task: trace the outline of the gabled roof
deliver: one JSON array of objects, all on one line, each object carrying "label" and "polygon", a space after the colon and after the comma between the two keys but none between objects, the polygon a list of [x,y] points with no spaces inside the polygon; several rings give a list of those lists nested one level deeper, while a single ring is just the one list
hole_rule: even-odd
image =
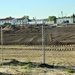
[{"label": "gabled roof", "polygon": [[11,17],[7,17],[7,18],[0,19],[0,21],[9,20],[15,19]]}]

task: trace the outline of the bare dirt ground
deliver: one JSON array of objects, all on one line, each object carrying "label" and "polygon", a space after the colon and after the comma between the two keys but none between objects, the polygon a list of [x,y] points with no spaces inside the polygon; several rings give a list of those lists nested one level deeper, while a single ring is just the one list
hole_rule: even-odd
[{"label": "bare dirt ground", "polygon": [[[12,29],[14,30],[3,30],[3,36],[4,44],[13,44],[11,45],[16,44],[20,45],[18,44],[32,45],[41,45],[42,41],[42,26],[40,25],[38,26],[27,26],[29,27],[25,26],[22,27],[16,26]],[[74,44],[75,42],[75,26],[74,25],[72,26],[73,25],[69,26],[57,27],[54,27],[50,28],[49,26],[45,26],[45,44],[47,45],[54,44],[58,45],[56,44]]]},{"label": "bare dirt ground", "polygon": [[[5,67],[4,68],[0,68],[1,73],[3,71],[3,74],[0,73],[0,75],[75,75],[75,73],[69,73],[63,70],[56,70],[56,69],[43,69],[43,68],[40,68],[40,69],[37,68],[37,69],[33,69],[31,71],[28,72],[26,72],[26,70],[25,69],[17,69],[20,70],[21,72],[16,71],[16,69],[12,69],[12,68],[5,68]],[[5,69],[4,68],[5,68]],[[23,72],[22,71],[23,71]],[[11,73],[12,73],[12,74]]]}]

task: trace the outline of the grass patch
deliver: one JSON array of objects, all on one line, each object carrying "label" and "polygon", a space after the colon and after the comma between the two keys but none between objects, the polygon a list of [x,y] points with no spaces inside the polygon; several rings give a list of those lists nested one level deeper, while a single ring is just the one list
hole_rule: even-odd
[{"label": "grass patch", "polygon": [[70,68],[68,68],[64,70],[67,71],[69,73],[75,73],[75,70]]}]

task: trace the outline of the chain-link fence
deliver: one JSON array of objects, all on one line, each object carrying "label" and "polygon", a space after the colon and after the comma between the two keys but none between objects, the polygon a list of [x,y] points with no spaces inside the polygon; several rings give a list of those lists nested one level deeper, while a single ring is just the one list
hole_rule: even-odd
[{"label": "chain-link fence", "polygon": [[[75,33],[71,34],[75,28],[75,27],[61,27],[61,28],[53,26],[54,27],[51,27],[47,25],[28,25],[26,26],[10,26],[12,27],[8,26],[2,27],[2,30],[0,30],[1,37],[0,42],[1,40],[0,53],[0,61],[1,61],[0,63],[3,63],[11,61],[13,59],[17,60],[21,62],[29,62],[46,63],[52,65],[64,65],[62,66],[67,65],[65,66],[69,65],[74,66],[75,64],[74,57],[75,59],[75,47],[73,39],[74,41],[74,34]],[[71,45],[72,44],[74,45]]]}]

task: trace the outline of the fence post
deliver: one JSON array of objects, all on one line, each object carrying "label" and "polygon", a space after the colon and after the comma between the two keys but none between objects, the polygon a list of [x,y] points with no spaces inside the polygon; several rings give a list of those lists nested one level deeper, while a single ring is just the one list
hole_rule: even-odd
[{"label": "fence post", "polygon": [[43,64],[45,64],[45,25],[43,21],[42,28],[42,45],[43,57]]},{"label": "fence post", "polygon": [[3,64],[3,34],[2,25],[1,28],[1,50],[2,56],[1,58],[2,62],[2,66]]}]

